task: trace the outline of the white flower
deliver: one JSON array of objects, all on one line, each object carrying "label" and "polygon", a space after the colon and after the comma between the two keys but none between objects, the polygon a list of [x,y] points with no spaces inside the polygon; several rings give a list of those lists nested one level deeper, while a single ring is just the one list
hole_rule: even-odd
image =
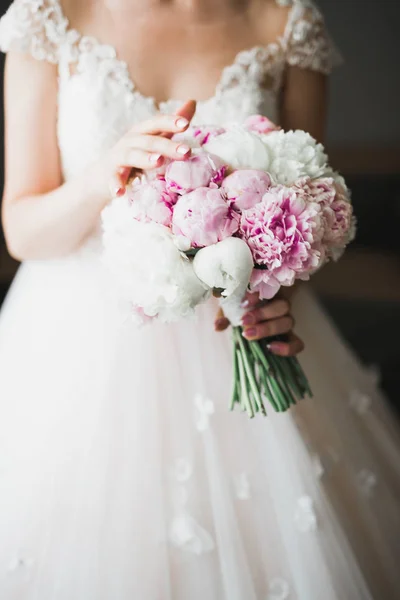
[{"label": "white flower", "polygon": [[312,178],[321,177],[327,173],[327,156],[322,145],[317,143],[313,137],[304,131],[291,131],[285,132],[281,130],[262,136],[263,143],[265,144],[269,151],[271,158],[268,171],[275,182],[284,185],[290,185],[301,178],[307,176]]},{"label": "white flower", "polygon": [[199,250],[196,255],[194,261],[194,270],[198,278],[211,288],[224,290],[223,295],[230,296],[240,288],[244,294],[249,282],[253,267],[253,261],[250,249],[244,241],[238,238],[229,237],[222,241]]},{"label": "white flower", "polygon": [[124,197],[114,200],[112,204],[104,210],[102,215],[103,231],[104,261],[114,277],[120,289],[121,295],[134,306],[142,309],[145,316],[157,316],[161,321],[170,322],[191,314],[195,306],[208,297],[209,290],[195,275],[192,264],[175,244],[173,235],[167,227],[156,223],[143,223],[134,219],[128,199]]},{"label": "white flower", "polygon": [[257,169],[265,171],[269,171],[270,161],[270,153],[268,147],[263,141],[260,135],[250,132],[243,128],[237,127],[233,127],[229,131],[211,139],[204,147],[205,150],[221,158],[226,165],[233,169]]},{"label": "white flower", "polygon": [[202,249],[197,253],[194,262],[194,269],[198,278],[211,288],[223,290],[222,294],[223,298],[220,302],[225,314],[233,325],[239,325],[244,311],[240,306],[248,286],[253,268],[253,260],[250,249],[244,241],[238,238],[228,238],[220,242]]}]

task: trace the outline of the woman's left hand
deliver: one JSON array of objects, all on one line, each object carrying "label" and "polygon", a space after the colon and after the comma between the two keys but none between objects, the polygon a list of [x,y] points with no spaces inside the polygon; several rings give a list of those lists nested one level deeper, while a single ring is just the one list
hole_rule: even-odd
[{"label": "woman's left hand", "polygon": [[[301,339],[296,336],[293,331],[294,324],[294,320],[290,312],[290,304],[288,300],[280,297],[265,301],[260,301],[258,294],[252,294],[248,293],[242,305],[246,311],[242,320],[243,334],[246,339],[251,341],[269,338],[279,335],[287,335],[287,341],[273,341],[268,346],[269,350],[275,354],[282,356],[293,356],[299,353],[304,349],[304,345]],[[215,327],[216,331],[223,331],[231,324],[220,309],[217,315],[215,322]]]}]

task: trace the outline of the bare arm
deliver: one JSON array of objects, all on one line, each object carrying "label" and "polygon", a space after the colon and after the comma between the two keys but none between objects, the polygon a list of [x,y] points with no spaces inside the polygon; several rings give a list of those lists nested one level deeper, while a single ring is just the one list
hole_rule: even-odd
[{"label": "bare arm", "polygon": [[118,143],[95,164],[91,166],[80,176],[63,184],[56,132],[57,110],[57,68],[19,53],[10,53],[6,61],[5,82],[5,118],[6,125],[5,144],[6,166],[5,188],[3,200],[3,222],[9,252],[18,260],[54,258],[67,255],[78,249],[94,229],[101,211],[110,199],[110,183],[114,181],[118,172],[130,173],[131,168],[148,169],[161,165],[164,158],[183,159],[191,152],[188,147],[168,139],[172,134],[185,130],[195,111],[195,103],[191,101],[182,106],[178,115],[158,115],[146,122],[137,124],[120,139]]},{"label": "bare arm", "polygon": [[65,255],[79,247],[92,229],[99,214],[107,199],[97,192],[92,182],[87,181],[89,174],[70,182],[62,184],[60,161],[56,135],[57,101],[57,76],[56,67],[44,62],[40,62],[20,53],[10,53],[7,58],[5,72],[5,187],[3,201],[3,220],[5,233],[10,253],[19,260],[49,258]]},{"label": "bare arm", "polygon": [[296,129],[307,131],[320,142],[324,143],[327,113],[328,95],[328,78],[320,73],[305,69],[290,66],[287,70],[286,75],[282,98],[281,109],[281,125],[285,130]]}]

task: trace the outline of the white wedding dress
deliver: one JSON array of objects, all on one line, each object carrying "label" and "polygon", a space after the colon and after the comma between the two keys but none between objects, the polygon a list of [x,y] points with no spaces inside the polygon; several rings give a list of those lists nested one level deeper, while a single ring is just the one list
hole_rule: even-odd
[{"label": "white wedding dress", "polygon": [[[213,332],[214,304],[200,308],[197,320],[138,329],[122,320],[101,261],[101,240],[98,231],[80,251],[62,260],[29,261],[21,266],[0,316],[0,600],[393,600],[400,598],[399,557],[400,454],[396,426],[378,390],[374,374],[360,365],[308,291],[299,292],[294,308],[298,332],[307,344],[301,359],[315,395],[288,413],[250,420],[244,414],[228,411],[231,382],[231,336]],[[28,51],[37,59],[59,64],[58,138],[64,176],[71,179],[123,135],[131,125],[160,111],[173,112],[180,102],[157,103],[136,89],[124,63],[117,58],[115,50],[70,28],[58,0],[16,0],[0,23],[0,48]],[[285,35],[274,44],[243,51],[223,72],[214,96],[198,105],[196,122],[221,124],[261,112],[275,120],[286,63],[328,73],[335,57],[321,18],[311,2],[282,0],[278,3],[292,6]]]}]

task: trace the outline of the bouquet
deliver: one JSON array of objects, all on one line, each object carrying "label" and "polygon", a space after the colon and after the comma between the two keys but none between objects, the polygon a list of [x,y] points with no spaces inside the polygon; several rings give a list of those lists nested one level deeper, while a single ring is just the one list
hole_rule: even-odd
[{"label": "bouquet", "polygon": [[273,298],[283,286],[291,286],[298,280],[306,280],[330,259],[337,260],[353,237],[355,228],[349,192],[343,179],[330,167],[323,147],[304,131],[283,131],[264,117],[256,115],[246,120],[244,124],[227,127],[193,127],[176,137],[190,144],[193,150],[191,157],[184,161],[169,161],[160,169],[132,181],[123,197],[116,198],[102,213],[104,259],[115,278],[122,296],[128,303],[131,316],[139,324],[155,321],[171,322],[194,314],[195,308],[214,294],[220,297],[220,304],[233,326],[233,362],[234,368],[232,408],[238,405],[252,417],[257,413],[265,415],[267,402],[277,411],[282,412],[312,392],[297,358],[278,357],[267,350],[268,341],[248,341],[242,336],[241,321],[243,314],[242,301],[247,291],[258,292],[260,300]]}]

